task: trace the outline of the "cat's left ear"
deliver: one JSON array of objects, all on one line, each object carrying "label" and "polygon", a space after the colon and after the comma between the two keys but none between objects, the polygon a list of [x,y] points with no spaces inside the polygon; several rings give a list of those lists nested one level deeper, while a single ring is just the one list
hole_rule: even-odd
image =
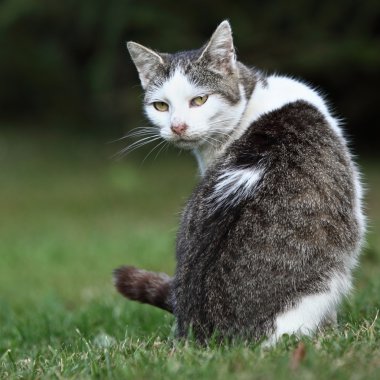
[{"label": "cat's left ear", "polygon": [[142,86],[145,90],[150,80],[156,75],[157,68],[164,65],[163,53],[161,55],[156,52],[146,47],[131,41],[127,43],[127,47],[133,61],[137,69]]},{"label": "cat's left ear", "polygon": [[198,61],[204,60],[211,69],[222,74],[229,74],[235,71],[236,67],[236,59],[231,27],[228,21],[226,20],[219,25],[215,31],[199,57]]}]

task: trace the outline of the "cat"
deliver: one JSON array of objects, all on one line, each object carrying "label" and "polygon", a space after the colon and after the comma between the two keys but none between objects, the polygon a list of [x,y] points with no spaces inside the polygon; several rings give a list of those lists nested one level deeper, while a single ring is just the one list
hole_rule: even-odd
[{"label": "cat", "polygon": [[362,211],[362,190],[358,170],[353,161],[339,123],[332,115],[320,94],[300,81],[285,76],[267,75],[236,60],[231,28],[229,21],[222,21],[206,45],[199,49],[171,54],[158,53],[134,42],[128,42],[127,47],[138,72],[145,95],[144,104],[145,113],[163,139],[181,148],[192,150],[198,162],[201,177],[183,212],[176,244],[177,265],[174,277],[126,266],[114,270],[115,287],[127,298],[156,306],[173,313],[176,319],[177,337],[187,337],[190,331],[197,341],[207,342],[214,334],[224,339],[246,339],[253,342],[263,340],[272,345],[284,334],[311,335],[328,323],[336,323],[337,307],[352,287],[352,271],[357,262],[365,230],[365,218]]}]

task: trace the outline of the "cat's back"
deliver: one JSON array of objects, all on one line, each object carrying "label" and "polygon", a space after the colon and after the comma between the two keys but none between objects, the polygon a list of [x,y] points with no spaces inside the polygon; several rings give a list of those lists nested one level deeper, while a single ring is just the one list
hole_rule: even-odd
[{"label": "cat's back", "polygon": [[[259,89],[254,92],[253,98],[254,109],[250,116],[251,121],[243,134],[230,145],[212,167],[208,170],[195,191],[185,213],[191,214],[194,220],[196,213],[200,219],[194,228],[200,233],[222,220],[225,225],[227,219],[238,213],[240,222],[245,209],[251,217],[258,213],[262,213],[272,220],[287,225],[289,229],[300,227],[319,230],[320,234],[335,241],[340,237],[342,244],[356,244],[364,229],[364,223],[361,211],[361,187],[357,172],[346,143],[335,119],[331,117],[323,101],[316,92],[301,83],[288,78],[270,77],[264,87],[262,97],[258,97]],[[259,107],[263,99],[267,102],[265,107]],[[219,235],[215,229],[212,235]]]},{"label": "cat's back", "polygon": [[287,233],[283,230],[274,235],[285,243],[294,238],[294,244],[300,245],[302,241],[307,240],[317,246],[324,247],[328,244],[339,247],[353,248],[359,237],[358,202],[356,170],[341,134],[337,134],[324,114],[314,105],[306,101],[298,100],[263,115],[251,124],[244,135],[230,146],[228,171],[243,168],[248,171],[259,170],[260,174],[254,184],[250,184],[251,191],[246,190],[246,203],[262,208],[263,213],[271,220],[268,224],[282,226],[287,229]]},{"label": "cat's back", "polygon": [[[322,106],[303,95],[282,105],[278,107],[278,99],[286,96],[282,93],[290,84],[286,78],[269,81],[263,85],[264,98],[272,98],[276,107],[259,112],[260,99],[255,99],[256,108],[251,111],[251,122],[242,135],[229,146],[213,167],[209,169],[194,193],[184,213],[177,246],[178,265],[177,272],[177,292],[186,302],[177,306],[189,317],[197,310],[192,319],[210,324],[210,329],[227,329],[233,334],[239,331],[258,337],[275,331],[280,322],[274,317],[284,313],[309,295],[335,290],[339,294],[347,292],[350,286],[350,271],[355,262],[364,228],[360,207],[360,186],[355,168],[341,133],[321,100]],[[337,285],[338,289],[331,290],[337,279],[345,278]],[[295,88],[302,91],[306,90],[296,82]],[[181,284],[186,284],[186,289],[181,288]]]}]

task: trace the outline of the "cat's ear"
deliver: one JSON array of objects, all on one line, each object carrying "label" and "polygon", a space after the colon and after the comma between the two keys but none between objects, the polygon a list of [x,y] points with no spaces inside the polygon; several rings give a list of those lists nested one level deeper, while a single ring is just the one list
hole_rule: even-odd
[{"label": "cat's ear", "polygon": [[145,90],[149,81],[151,80],[159,66],[164,65],[164,61],[162,56],[150,49],[137,43],[131,41],[127,43],[127,48],[134,63],[137,69],[142,86]]},{"label": "cat's ear", "polygon": [[223,74],[227,74],[233,72],[236,67],[236,59],[231,27],[228,21],[224,20],[217,28],[209,41],[203,50],[198,60],[199,61],[204,60],[209,66],[209,67]]}]

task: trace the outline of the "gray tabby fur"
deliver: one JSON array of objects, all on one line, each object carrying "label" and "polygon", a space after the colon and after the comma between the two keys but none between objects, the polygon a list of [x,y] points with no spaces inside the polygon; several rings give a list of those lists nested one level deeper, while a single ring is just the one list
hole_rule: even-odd
[{"label": "gray tabby fur", "polygon": [[[337,304],[350,288],[352,271],[358,256],[364,231],[360,206],[358,175],[343,137],[335,133],[324,114],[314,105],[301,99],[287,104],[263,115],[253,122],[237,137],[232,133],[206,170],[184,209],[178,233],[176,249],[177,267],[173,278],[129,267],[123,267],[114,272],[117,289],[128,298],[151,304],[173,312],[176,318],[178,336],[186,337],[190,329],[199,341],[205,341],[215,333],[224,338],[241,338],[256,341],[266,337],[275,341],[278,337],[279,316],[297,308],[307,297],[327,294],[333,281],[339,279],[343,285],[337,291]],[[261,72],[234,61],[234,49],[227,36],[222,56],[218,46],[211,48],[213,40],[199,50],[169,54],[154,53],[134,43],[127,44],[131,55],[137,66],[145,89],[145,99],[148,104],[153,90],[163,85],[179,67],[190,80],[219,94],[232,105],[240,101],[239,85],[243,85],[244,95],[248,101],[259,82],[265,88],[267,79]],[[223,203],[215,192],[224,173],[247,173],[259,170],[260,178],[245,196],[234,193],[234,201],[227,197]],[[320,327],[328,320],[336,317],[336,309],[332,308],[315,326]]]}]

